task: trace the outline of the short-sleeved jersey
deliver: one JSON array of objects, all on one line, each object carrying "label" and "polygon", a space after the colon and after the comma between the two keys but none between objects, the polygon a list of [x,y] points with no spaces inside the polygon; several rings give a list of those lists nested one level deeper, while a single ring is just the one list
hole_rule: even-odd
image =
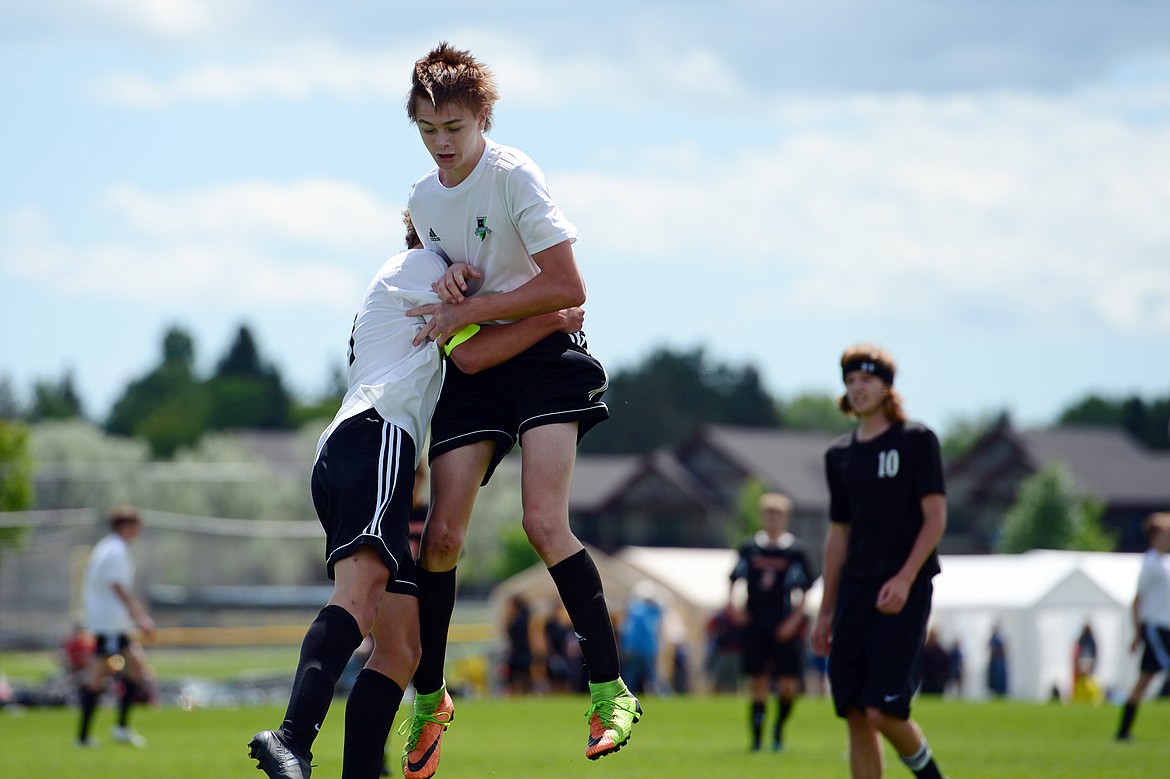
[{"label": "short-sleeved jersey", "polygon": [[449,262],[467,262],[483,272],[483,286],[477,295],[495,294],[514,290],[533,278],[540,271],[531,256],[564,241],[576,241],[576,229],[564,216],[553,201],[541,169],[523,152],[486,139],[486,149],[468,178],[453,187],[445,187],[439,180],[437,167],[414,184],[408,204],[413,224],[425,247],[439,254]]},{"label": "short-sleeved jersey", "polygon": [[1150,547],[1143,555],[1138,581],[1138,618],[1140,622],[1159,627],[1170,628],[1170,554],[1162,554]]},{"label": "short-sleeved jersey", "polygon": [[[945,494],[942,463],[939,442],[933,431],[918,422],[896,423],[872,441],[858,441],[855,432],[843,436],[832,443],[825,456],[826,473],[830,496],[830,521],[850,525],[847,554],[842,569],[842,576],[864,579],[886,579],[896,574],[908,558],[924,522],[920,499],[930,494]],[[933,577],[940,570],[936,551],[932,553],[920,571],[920,576]]]},{"label": "short-sleeved jersey", "polygon": [[438,344],[430,340],[417,347],[411,342],[424,322],[423,317],[407,317],[405,311],[417,306],[439,302],[430,285],[445,271],[446,263],[437,254],[424,250],[408,250],[391,257],[375,275],[363,298],[352,327],[348,352],[347,391],[340,408],[318,442],[318,454],[330,434],[344,421],[370,408],[376,409],[383,418],[409,433],[415,443],[416,463],[443,382],[443,363]]},{"label": "short-sleeved jersey", "polygon": [[812,586],[814,579],[806,546],[790,534],[785,534],[774,544],[762,530],[748,543],[740,547],[738,561],[730,576],[732,583],[743,578],[747,583],[747,609],[752,625],[771,627],[780,623],[792,610],[792,589],[808,590]]},{"label": "short-sleeved jersey", "polygon": [[128,592],[132,590],[135,573],[135,565],[127,543],[124,538],[116,533],[110,533],[101,539],[94,548],[89,558],[83,579],[83,604],[85,615],[85,627],[94,634],[113,635],[127,633],[134,628],[135,624],[126,605],[113,589],[116,583]]}]

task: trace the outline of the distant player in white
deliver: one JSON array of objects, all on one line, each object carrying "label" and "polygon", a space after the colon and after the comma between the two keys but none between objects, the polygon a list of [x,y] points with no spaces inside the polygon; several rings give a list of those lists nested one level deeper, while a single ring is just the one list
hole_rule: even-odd
[{"label": "distant player in white", "polygon": [[[446,638],[456,594],[456,568],[479,487],[487,483],[500,460],[518,441],[522,447],[522,524],[530,543],[546,564],[578,637],[589,676],[591,699],[586,755],[590,760],[618,751],[627,741],[642,710],[621,679],[618,648],[597,567],[569,526],[568,502],[577,444],[591,427],[609,417],[601,397],[609,382],[603,366],[587,351],[584,333],[557,333],[491,371],[470,377],[450,370],[433,420],[430,451],[432,501],[420,548],[420,625],[423,653],[415,679],[415,714],[403,759],[405,779],[429,779],[438,768],[441,736],[454,711],[443,677]],[[583,303],[586,289],[573,252],[576,230],[553,201],[540,168],[525,153],[487,138],[498,93],[492,70],[467,52],[443,43],[415,63],[406,110],[436,166],[415,184],[408,203],[423,244],[454,263],[436,288],[445,303],[415,310],[433,317],[415,339],[443,338],[468,324],[508,321]],[[463,292],[484,287],[468,299]]]},{"label": "distant player in white", "polygon": [[118,723],[111,733],[114,741],[140,747],[145,746],[145,739],[129,727],[129,714],[133,704],[144,694],[150,671],[146,653],[134,634],[137,629],[149,636],[155,631],[154,622],[133,592],[135,564],[128,545],[141,533],[141,518],[137,510],[128,506],[117,506],[108,513],[110,532],[99,541],[89,556],[83,582],[84,627],[95,636],[95,651],[90,657],[85,681],[80,690],[81,719],[77,743],[81,746],[93,746],[97,742],[89,736],[92,720],[99,699],[111,674],[118,673],[122,678],[123,692],[119,705]]},{"label": "distant player in white", "polygon": [[[408,537],[415,473],[423,440],[443,382],[444,359],[437,342],[412,343],[425,319],[405,315],[411,307],[438,300],[430,286],[448,267],[440,256],[418,248],[407,218],[409,249],[389,259],[372,279],[353,323],[348,352],[348,390],[336,415],[319,440],[311,484],[315,508],[326,534],[326,570],[334,583],[333,596],[306,632],[285,718],[279,729],[259,732],[250,743],[251,755],[271,779],[308,779],[311,769],[311,748],[330,705],[337,680],[354,651],[372,630],[376,648],[351,688],[346,707],[342,779],[374,779],[380,775],[388,732],[419,658],[417,589]],[[446,341],[445,352],[464,372],[475,373],[500,362],[554,332],[579,330],[584,312],[577,307],[507,325],[465,328]]]},{"label": "distant player in white", "polygon": [[1140,675],[1125,704],[1116,738],[1120,741],[1128,741],[1131,736],[1131,729],[1139,707],[1150,684],[1157,675],[1170,669],[1170,512],[1158,512],[1147,517],[1144,524],[1149,546],[1142,559],[1136,595],[1132,607],[1135,634],[1132,645],[1132,652],[1144,645],[1140,663]]}]

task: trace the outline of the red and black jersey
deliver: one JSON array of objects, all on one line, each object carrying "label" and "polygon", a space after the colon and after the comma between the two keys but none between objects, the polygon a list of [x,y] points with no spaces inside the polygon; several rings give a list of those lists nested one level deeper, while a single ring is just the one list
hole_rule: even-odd
[{"label": "red and black jersey", "polygon": [[783,535],[778,543],[772,543],[762,531],[752,541],[739,548],[739,559],[730,577],[732,582],[744,578],[747,582],[747,609],[753,626],[774,627],[790,613],[792,608],[791,592],[794,587],[803,590],[809,589],[815,579],[805,545],[789,534]]}]

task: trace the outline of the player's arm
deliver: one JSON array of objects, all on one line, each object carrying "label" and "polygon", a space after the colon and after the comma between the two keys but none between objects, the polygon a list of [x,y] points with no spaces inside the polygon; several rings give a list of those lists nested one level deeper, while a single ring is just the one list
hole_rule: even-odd
[{"label": "player's arm", "polygon": [[831,522],[825,543],[822,577],[822,598],[811,639],[813,649],[818,655],[826,656],[830,650],[832,621],[838,598],[841,573],[847,555],[850,527],[848,523]]},{"label": "player's arm", "polygon": [[442,341],[442,334],[458,332],[467,325],[482,322],[528,318],[582,305],[586,297],[585,283],[576,262],[570,241],[566,240],[533,255],[533,260],[541,270],[537,275],[516,289],[500,294],[469,297],[458,303],[445,303],[424,305],[410,310],[406,315],[431,317],[415,338],[415,346],[420,345],[428,337]]},{"label": "player's arm", "polygon": [[125,587],[119,582],[113,582],[112,587],[115,594],[125,605],[135,623],[148,635],[154,634],[155,625],[137,598]]},{"label": "player's arm", "polygon": [[577,306],[546,314],[539,315],[508,324],[481,326],[473,335],[461,340],[459,334],[450,341],[459,343],[447,351],[448,356],[462,372],[469,374],[477,373],[500,364],[531,347],[549,335],[558,332],[578,332],[583,324],[584,310]]},{"label": "player's arm", "polygon": [[920,501],[923,517],[923,524],[918,534],[913,547],[902,567],[880,590],[876,603],[877,610],[886,614],[898,614],[904,606],[911,587],[923,565],[937,546],[945,531],[947,510],[945,495],[934,493],[923,496]]}]

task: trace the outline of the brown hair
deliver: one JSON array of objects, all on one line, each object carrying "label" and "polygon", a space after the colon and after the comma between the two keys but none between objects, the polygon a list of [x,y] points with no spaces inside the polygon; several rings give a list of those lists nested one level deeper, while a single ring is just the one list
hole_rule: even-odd
[{"label": "brown hair", "polygon": [[[843,371],[848,364],[858,361],[864,361],[876,364],[892,378],[896,373],[896,365],[890,352],[877,344],[863,343],[848,347],[843,353],[839,362]],[[904,422],[907,418],[903,405],[902,397],[893,387],[891,382],[883,382],[885,386],[885,395],[883,403],[883,410],[887,418],[893,423]],[[838,401],[838,407],[845,414],[851,416],[855,414],[849,402],[847,394],[843,394]]]},{"label": "brown hair", "polygon": [[417,122],[416,101],[426,100],[436,107],[452,102],[466,106],[477,114],[486,111],[484,131],[491,130],[494,104],[499,98],[494,75],[491,69],[474,58],[469,51],[456,49],[444,41],[424,57],[416,61],[412,75],[411,88],[406,99],[407,115],[412,123]]},{"label": "brown hair", "polygon": [[1152,538],[1154,532],[1159,530],[1170,531],[1170,512],[1156,512],[1147,516],[1143,522],[1143,530],[1147,538]]},{"label": "brown hair", "polygon": [[413,224],[409,209],[403,209],[402,214],[403,221],[405,228],[405,244],[407,249],[415,249],[422,248],[422,243]]},{"label": "brown hair", "polygon": [[760,496],[759,501],[759,509],[761,513],[768,511],[777,511],[786,515],[791,515],[793,504],[790,498],[778,492],[769,492]]},{"label": "brown hair", "polygon": [[111,528],[116,531],[124,525],[130,523],[141,524],[141,517],[139,512],[135,507],[127,505],[119,505],[111,508],[107,514],[107,518]]}]

